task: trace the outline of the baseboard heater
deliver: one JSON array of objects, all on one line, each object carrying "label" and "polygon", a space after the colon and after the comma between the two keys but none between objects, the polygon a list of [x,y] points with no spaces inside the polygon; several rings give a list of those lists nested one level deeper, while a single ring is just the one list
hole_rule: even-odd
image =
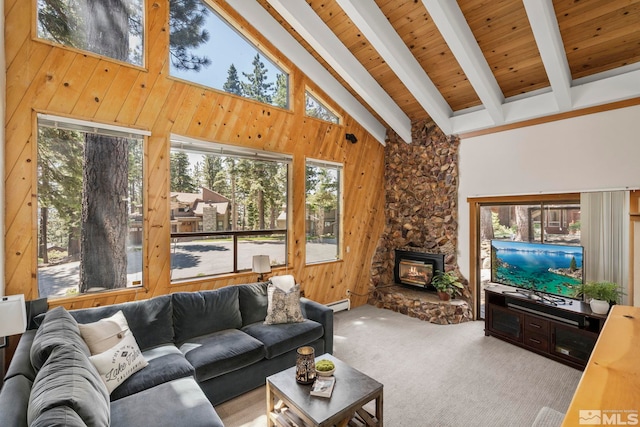
[{"label": "baseboard heater", "polygon": [[350,299],[347,298],[326,304],[327,307],[331,308],[335,312],[346,310],[350,310]]}]

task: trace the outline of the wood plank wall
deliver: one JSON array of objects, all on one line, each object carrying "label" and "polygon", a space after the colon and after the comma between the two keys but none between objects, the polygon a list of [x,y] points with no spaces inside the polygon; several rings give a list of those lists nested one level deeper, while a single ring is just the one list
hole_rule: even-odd
[{"label": "wood plank wall", "polygon": [[[221,0],[219,7],[241,25],[291,73],[292,111],[287,111],[174,79],[169,76],[168,53],[168,0],[146,0],[146,68],[135,67],[92,54],[54,45],[35,38],[35,1],[5,0],[5,16],[7,80],[6,138],[5,149],[6,221],[5,232],[6,294],[25,294],[26,299],[37,298],[37,247],[36,114],[40,112],[149,130],[152,135],[145,140],[144,163],[144,181],[145,189],[143,289],[130,289],[51,300],[49,304],[77,308],[119,303],[179,291],[196,291],[256,281],[256,274],[244,273],[170,284],[169,163],[169,134],[173,133],[206,140],[292,154],[292,203],[289,240],[290,262],[286,272],[293,273],[307,296],[322,303],[343,299],[347,289],[365,295],[369,285],[371,259],[384,224],[384,147],[334,103],[330,106],[345,118],[342,126],[304,117],[304,90],[306,85],[330,103],[330,94],[323,93],[265,39]],[[343,254],[341,261],[305,266],[304,181],[306,157],[343,163],[344,167]],[[348,132],[357,135],[358,144],[348,143],[343,136]],[[366,297],[351,297],[354,306],[366,303]],[[285,274],[284,269],[273,274]]]}]

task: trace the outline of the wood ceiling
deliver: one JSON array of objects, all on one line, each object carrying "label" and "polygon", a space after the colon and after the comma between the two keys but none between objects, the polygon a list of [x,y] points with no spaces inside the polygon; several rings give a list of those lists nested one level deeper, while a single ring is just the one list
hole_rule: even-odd
[{"label": "wood ceiling", "polygon": [[411,122],[431,118],[448,134],[466,133],[640,97],[640,0],[374,0],[226,0],[230,4],[349,113],[383,143],[385,129],[390,128],[406,141],[410,141]]}]

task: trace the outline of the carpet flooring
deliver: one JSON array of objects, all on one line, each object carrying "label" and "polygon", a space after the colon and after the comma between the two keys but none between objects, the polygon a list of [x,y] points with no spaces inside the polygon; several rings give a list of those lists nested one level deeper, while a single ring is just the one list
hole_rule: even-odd
[{"label": "carpet flooring", "polygon": [[[484,322],[470,322],[457,325],[436,325],[387,310],[366,305],[351,310],[336,313],[334,320],[334,355],[384,384],[384,425],[391,427],[506,426],[510,427],[531,426],[541,408],[548,407],[565,413],[581,376],[582,372],[494,338],[484,336]],[[266,414],[265,389],[262,387],[216,407],[226,427],[266,427]]]}]

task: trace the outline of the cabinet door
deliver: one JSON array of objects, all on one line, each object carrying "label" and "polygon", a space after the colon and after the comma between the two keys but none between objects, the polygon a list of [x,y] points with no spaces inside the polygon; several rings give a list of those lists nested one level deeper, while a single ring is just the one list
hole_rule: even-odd
[{"label": "cabinet door", "polygon": [[517,342],[522,342],[523,338],[523,314],[518,312],[513,311],[503,307],[496,306],[489,304],[488,309],[488,323],[490,332]]},{"label": "cabinet door", "polygon": [[552,339],[550,351],[551,353],[576,363],[582,366],[585,366],[596,343],[598,334],[566,325],[551,322],[550,326],[552,334]]}]

